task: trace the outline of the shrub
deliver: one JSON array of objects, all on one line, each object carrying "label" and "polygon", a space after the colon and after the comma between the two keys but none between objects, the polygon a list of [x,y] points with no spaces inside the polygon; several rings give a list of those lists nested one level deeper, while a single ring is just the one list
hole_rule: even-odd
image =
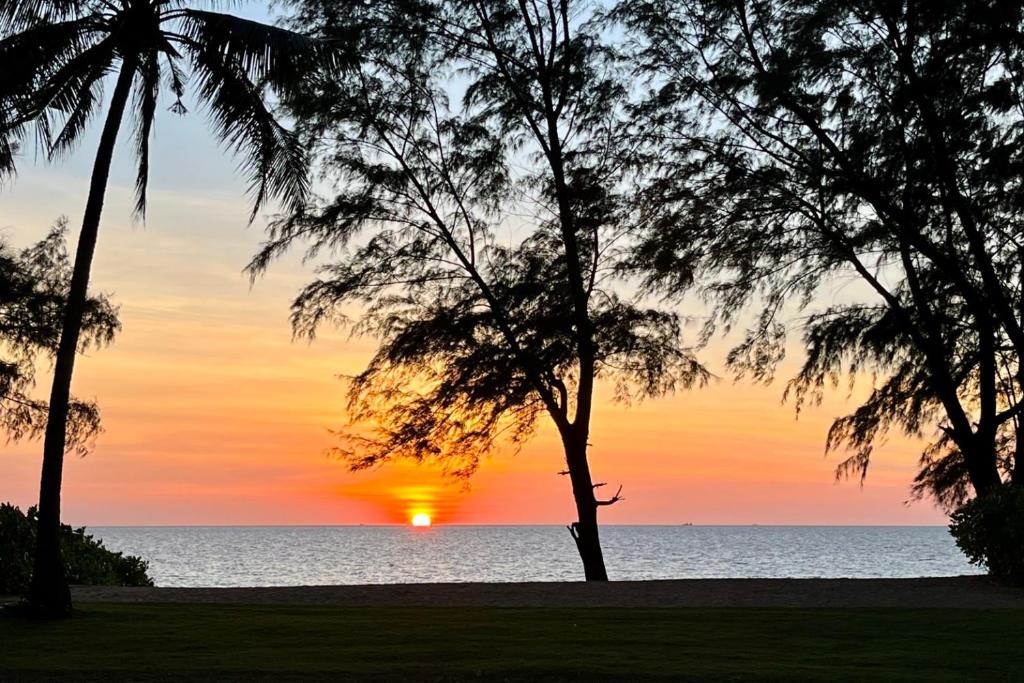
[{"label": "shrub", "polygon": [[972,563],[986,567],[991,575],[1000,580],[1024,586],[1024,486],[1003,485],[983,496],[976,498],[957,509],[952,516],[950,530],[958,545]]},{"label": "shrub", "polygon": [[[102,542],[85,533],[85,527],[77,528],[61,524],[61,545],[67,578],[70,584],[96,585],[152,586],[154,581],[147,575],[148,563],[140,558],[111,551],[102,546]],[[5,503],[0,505],[0,595],[18,595],[28,592],[36,537],[37,513],[34,507],[23,513],[15,506]]]},{"label": "shrub", "polygon": [[17,508],[6,503],[0,505],[0,595],[15,594],[23,594],[27,590],[29,578],[31,574],[35,532],[35,524]]}]

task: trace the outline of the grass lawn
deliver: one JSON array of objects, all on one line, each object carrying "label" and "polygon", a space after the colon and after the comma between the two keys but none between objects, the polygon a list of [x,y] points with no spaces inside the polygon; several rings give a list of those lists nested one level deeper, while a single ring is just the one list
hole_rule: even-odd
[{"label": "grass lawn", "polygon": [[81,604],[72,619],[58,622],[29,621],[8,615],[0,617],[0,680],[183,680],[396,680],[400,681],[523,680],[919,680],[1024,680],[1024,610],[669,609],[373,608],[186,605]]}]

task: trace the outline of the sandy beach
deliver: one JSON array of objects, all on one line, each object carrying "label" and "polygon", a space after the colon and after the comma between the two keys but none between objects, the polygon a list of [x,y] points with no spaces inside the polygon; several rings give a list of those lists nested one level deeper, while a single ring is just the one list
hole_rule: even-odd
[{"label": "sandy beach", "polygon": [[179,588],[73,587],[75,602],[184,603],[281,605],[519,607],[709,607],[874,608],[898,607],[921,608],[1024,608],[1024,590],[999,586],[983,575],[941,578],[883,579],[708,579],[595,583],[472,583],[220,588]]}]

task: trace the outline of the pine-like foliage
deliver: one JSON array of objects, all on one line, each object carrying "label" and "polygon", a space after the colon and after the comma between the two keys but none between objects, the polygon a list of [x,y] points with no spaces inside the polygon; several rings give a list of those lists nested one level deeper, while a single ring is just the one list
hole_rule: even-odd
[{"label": "pine-like foliage", "polygon": [[[40,437],[45,427],[47,405],[33,396],[37,370],[56,352],[71,273],[65,240],[66,222],[61,219],[41,242],[17,253],[0,241],[0,428],[11,441]],[[94,295],[88,299],[79,349],[99,348],[110,343],[120,328],[116,309],[104,295]],[[99,409],[93,401],[72,400],[69,411],[67,447],[81,454],[85,453],[100,430]]]},{"label": "pine-like foliage", "polygon": [[286,101],[289,109],[316,150],[326,195],[321,201],[281,220],[252,266],[255,272],[295,243],[306,244],[309,257],[328,261],[293,304],[296,333],[310,336],[324,323],[351,323],[354,332],[370,334],[381,343],[369,366],[351,381],[349,396],[353,427],[343,431],[340,452],[354,468],[370,467],[396,457],[436,460],[457,477],[471,474],[502,434],[517,444],[530,434],[539,416],[548,415],[566,441],[588,433],[595,380],[608,378],[624,396],[661,394],[704,377],[704,372],[680,341],[681,322],[677,314],[637,304],[616,282],[614,268],[624,243],[630,172],[619,131],[627,85],[615,53],[604,40],[588,3],[486,2],[388,0],[373,2],[302,1],[297,26],[326,40],[351,41],[358,65],[319,73],[308,89]]},{"label": "pine-like foliage", "polygon": [[622,3],[614,14],[632,38],[637,68],[650,92],[635,114],[646,122],[650,174],[642,226],[648,238],[636,259],[654,288],[679,291],[699,281],[719,304],[719,322],[731,324],[750,301],[763,309],[758,322],[730,358],[736,369],[762,379],[771,377],[785,347],[784,305],[832,302],[809,310],[799,322],[807,358],[788,389],[799,403],[820,399],[822,389],[868,373],[876,378],[866,402],[832,426],[827,446],[853,448],[839,472],[866,474],[873,448],[890,428],[936,437],[923,455],[915,490],[950,506],[1011,476],[1024,480],[1019,433],[1024,350],[1024,40],[1021,3],[1001,0],[880,2],[821,0],[660,0]]}]

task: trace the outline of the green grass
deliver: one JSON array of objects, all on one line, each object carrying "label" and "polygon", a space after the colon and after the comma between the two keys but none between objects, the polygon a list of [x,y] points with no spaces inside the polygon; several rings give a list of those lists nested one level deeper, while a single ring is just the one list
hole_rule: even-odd
[{"label": "green grass", "polygon": [[966,610],[601,609],[395,608],[82,604],[72,619],[56,622],[31,621],[11,616],[0,617],[0,680],[114,680],[118,679],[173,680],[198,677],[207,680],[575,680],[929,680],[1024,680],[1024,611]]}]

